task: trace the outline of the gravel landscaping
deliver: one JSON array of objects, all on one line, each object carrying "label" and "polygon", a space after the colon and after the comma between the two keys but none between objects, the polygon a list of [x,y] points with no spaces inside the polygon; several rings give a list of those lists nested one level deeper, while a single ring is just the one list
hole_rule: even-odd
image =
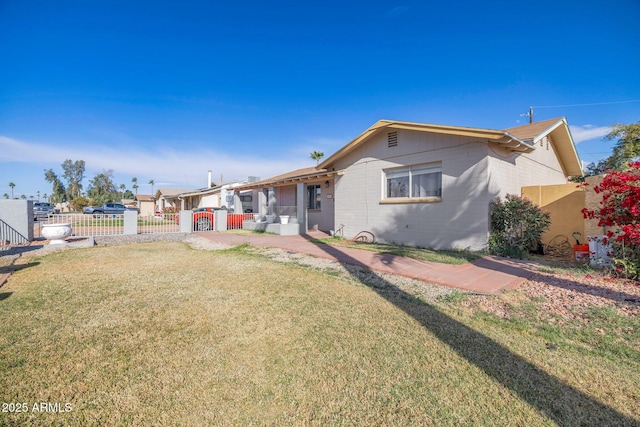
[{"label": "gravel landscaping", "polygon": [[491,298],[471,296],[462,304],[469,306],[475,306],[503,318],[509,316],[512,300],[520,297],[535,300],[542,305],[547,316],[567,320],[574,320],[582,317],[582,310],[587,307],[608,307],[613,309],[621,315],[631,317],[640,315],[640,283],[624,279],[612,278],[603,272],[584,267],[556,268],[537,263],[531,265],[535,272],[533,277],[515,290],[507,293],[498,298]]}]

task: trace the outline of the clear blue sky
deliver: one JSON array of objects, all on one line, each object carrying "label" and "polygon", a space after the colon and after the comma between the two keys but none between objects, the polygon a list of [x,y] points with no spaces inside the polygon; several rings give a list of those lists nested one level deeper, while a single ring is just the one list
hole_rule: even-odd
[{"label": "clear blue sky", "polygon": [[155,180],[155,187],[200,188],[206,185],[207,170],[212,169],[214,178],[243,179],[250,175],[266,177],[313,164],[308,154],[315,149],[330,155],[380,118],[498,129],[526,123],[528,106],[534,106],[536,121],[566,115],[583,162],[594,161],[609,156],[612,145],[601,139],[612,124],[640,121],[640,0],[524,1],[272,1],[0,0],[0,196],[11,191],[7,183],[15,182],[15,196],[52,192],[42,172],[52,167],[61,176],[64,159],[87,161],[86,189],[89,179],[102,170],[113,169],[117,183],[131,188],[131,177],[138,177],[141,193],[150,193],[149,179]]}]

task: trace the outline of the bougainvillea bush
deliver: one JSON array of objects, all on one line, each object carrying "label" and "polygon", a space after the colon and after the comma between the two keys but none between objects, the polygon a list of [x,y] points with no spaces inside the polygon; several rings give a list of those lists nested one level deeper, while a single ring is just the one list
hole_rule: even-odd
[{"label": "bougainvillea bush", "polygon": [[625,170],[611,172],[606,175],[601,183],[593,188],[596,193],[602,195],[599,209],[595,210],[583,209],[584,217],[590,219],[598,219],[598,225],[612,228],[606,234],[613,248],[613,260],[616,273],[620,275],[631,279],[640,280],[640,162],[636,161],[629,164]]},{"label": "bougainvillea bush", "polygon": [[548,229],[550,224],[550,214],[534,204],[528,198],[507,194],[503,202],[498,196],[490,205],[491,231],[489,242],[489,252],[496,255],[522,258],[528,251],[537,247],[542,233]]}]

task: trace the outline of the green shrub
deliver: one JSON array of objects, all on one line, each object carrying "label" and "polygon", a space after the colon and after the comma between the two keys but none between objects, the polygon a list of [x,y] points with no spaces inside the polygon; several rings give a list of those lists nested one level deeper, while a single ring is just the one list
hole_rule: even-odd
[{"label": "green shrub", "polygon": [[498,196],[490,205],[490,227],[489,252],[496,255],[521,258],[529,249],[535,249],[539,242],[541,234],[550,227],[550,214],[544,211],[526,198],[507,194],[503,202]]},{"label": "green shrub", "polygon": [[78,196],[70,202],[70,203],[74,210],[78,212],[82,212],[85,207],[90,206],[90,200],[83,196]]}]

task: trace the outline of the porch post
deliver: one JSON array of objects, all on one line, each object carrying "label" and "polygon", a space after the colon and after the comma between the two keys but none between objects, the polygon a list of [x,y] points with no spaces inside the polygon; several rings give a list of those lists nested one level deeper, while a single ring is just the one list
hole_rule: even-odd
[{"label": "porch post", "polygon": [[259,215],[263,217],[268,213],[267,210],[267,203],[268,205],[267,196],[265,190],[266,189],[259,189],[258,194],[258,211]]},{"label": "porch post", "polygon": [[306,192],[306,183],[298,183],[296,187],[297,194],[296,195],[296,205],[297,221],[299,225],[301,235],[302,234],[307,234],[307,215]]},{"label": "porch post", "polygon": [[276,197],[275,188],[273,187],[269,187],[268,192],[268,214],[271,215],[275,215],[275,210],[277,201]]},{"label": "porch post", "polygon": [[243,213],[243,208],[239,193],[235,190],[233,194],[234,200],[234,213]]}]

